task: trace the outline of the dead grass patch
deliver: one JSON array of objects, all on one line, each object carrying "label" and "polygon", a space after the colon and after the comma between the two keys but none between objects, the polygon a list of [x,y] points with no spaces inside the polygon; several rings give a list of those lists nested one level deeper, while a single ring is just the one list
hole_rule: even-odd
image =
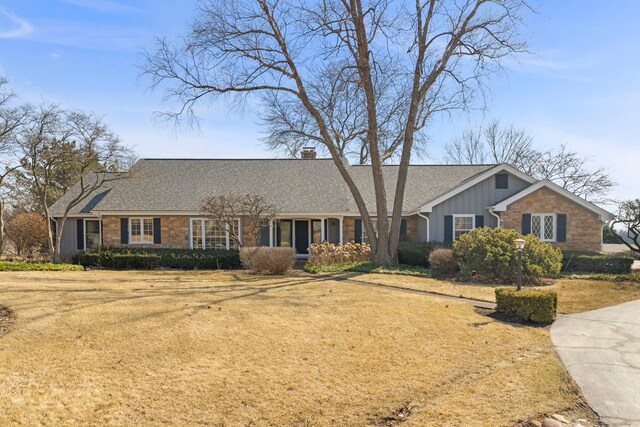
[{"label": "dead grass patch", "polygon": [[0,301],[17,313],[11,331],[0,339],[0,425],[146,425],[359,426],[393,422],[408,426],[438,425],[457,426],[510,425],[541,413],[575,411],[591,416],[552,348],[547,329],[505,324],[475,313],[470,305],[422,295],[335,281],[329,276],[298,275],[283,277],[249,275],[236,272],[37,272],[0,274]]}]

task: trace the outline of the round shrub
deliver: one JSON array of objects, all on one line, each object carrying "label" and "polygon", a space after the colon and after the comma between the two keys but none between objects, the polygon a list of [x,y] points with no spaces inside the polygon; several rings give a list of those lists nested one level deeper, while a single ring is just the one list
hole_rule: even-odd
[{"label": "round shrub", "polygon": [[293,267],[296,260],[295,249],[288,247],[244,247],[240,249],[240,259],[244,267],[256,273],[282,275],[288,273]]},{"label": "round shrub", "polygon": [[562,264],[562,254],[559,249],[555,249],[549,244],[541,241],[533,235],[524,236],[516,231],[499,228],[493,229],[486,227],[482,227],[465,234],[458,239],[454,245],[454,250],[457,257],[461,275],[467,279],[473,276],[474,280],[505,283],[514,283],[517,279],[518,251],[515,247],[514,240],[520,238],[525,238],[526,244],[522,255],[523,263],[523,281],[534,284],[539,278],[556,276],[560,272]]},{"label": "round shrub", "polygon": [[458,270],[457,260],[453,250],[441,248],[440,249],[436,249],[431,252],[428,258],[429,265],[430,265],[432,274],[437,277],[450,277],[455,275]]}]

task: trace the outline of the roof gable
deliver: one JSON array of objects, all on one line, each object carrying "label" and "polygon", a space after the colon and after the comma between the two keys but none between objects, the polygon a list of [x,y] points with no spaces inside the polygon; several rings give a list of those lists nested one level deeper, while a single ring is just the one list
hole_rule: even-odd
[{"label": "roof gable", "polygon": [[554,183],[548,180],[541,180],[523,190],[498,203],[493,206],[493,209],[498,212],[506,211],[509,205],[525,197],[542,188],[546,188],[559,194],[579,205],[599,215],[602,221],[607,221],[611,219],[612,215],[611,213],[561,187]]},{"label": "roof gable", "polygon": [[432,211],[433,207],[462,192],[468,189],[494,175],[501,172],[507,172],[512,174],[529,183],[534,183],[536,180],[530,176],[507,164],[498,164],[462,182],[458,185],[430,200],[419,208],[419,212],[427,213]]}]

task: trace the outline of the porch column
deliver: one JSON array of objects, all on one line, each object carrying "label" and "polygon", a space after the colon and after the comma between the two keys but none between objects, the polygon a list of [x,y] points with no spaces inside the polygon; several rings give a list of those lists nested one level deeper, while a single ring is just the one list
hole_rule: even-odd
[{"label": "porch column", "polygon": [[272,219],[269,223],[269,246],[271,247],[275,246],[273,245],[274,241],[274,237],[273,235],[274,229],[273,225],[273,221]]},{"label": "porch column", "polygon": [[327,240],[325,234],[325,218],[321,218],[321,242],[318,243],[321,243]]},{"label": "porch column", "polygon": [[339,243],[343,244],[343,236],[344,232],[343,227],[343,218],[345,218],[341,216],[339,219]]}]

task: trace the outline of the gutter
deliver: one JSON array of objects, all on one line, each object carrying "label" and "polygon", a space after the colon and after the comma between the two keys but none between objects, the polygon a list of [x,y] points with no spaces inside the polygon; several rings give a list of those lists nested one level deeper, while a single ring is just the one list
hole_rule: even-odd
[{"label": "gutter", "polygon": [[501,219],[499,215],[495,213],[495,208],[494,206],[490,206],[489,208],[488,206],[489,213],[494,216],[497,220],[497,228],[500,228],[501,224]]},{"label": "gutter", "polygon": [[427,221],[427,242],[431,241],[430,240],[430,218],[424,215],[419,211],[417,211],[416,214]]}]

